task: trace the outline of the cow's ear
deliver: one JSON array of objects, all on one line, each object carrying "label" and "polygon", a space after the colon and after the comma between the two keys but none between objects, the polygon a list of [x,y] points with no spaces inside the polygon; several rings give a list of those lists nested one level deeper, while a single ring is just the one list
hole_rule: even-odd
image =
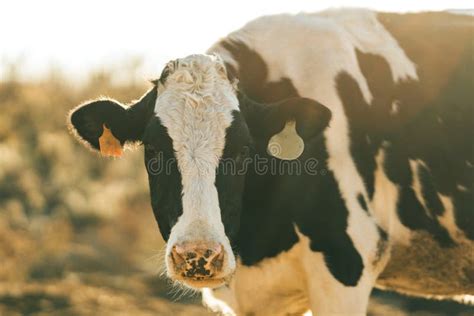
[{"label": "cow's ear", "polygon": [[306,145],[315,140],[321,137],[323,132],[328,125],[331,118],[331,112],[327,107],[316,101],[308,98],[294,97],[276,103],[268,104],[257,104],[251,101],[251,105],[247,105],[247,112],[250,112],[250,128],[253,134],[259,138],[267,147],[267,152],[271,155],[281,159],[290,160],[298,158],[303,152]]},{"label": "cow's ear", "polygon": [[105,156],[120,156],[124,145],[128,142],[135,142],[141,140],[147,123],[153,113],[155,103],[157,95],[157,89],[154,87],[138,101],[128,107],[112,100],[97,100],[80,105],[71,111],[68,120],[69,128],[78,140],[82,141],[84,145],[94,150],[99,151]]}]

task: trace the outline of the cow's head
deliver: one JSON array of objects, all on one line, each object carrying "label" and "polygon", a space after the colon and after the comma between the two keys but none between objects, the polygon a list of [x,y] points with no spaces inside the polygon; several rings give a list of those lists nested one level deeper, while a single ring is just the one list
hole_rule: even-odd
[{"label": "cow's head", "polygon": [[148,172],[150,192],[153,210],[163,238],[167,241],[166,260],[167,274],[173,279],[195,288],[220,286],[230,278],[236,265],[233,247],[237,239],[245,184],[246,168],[252,168],[252,155],[258,154],[255,144],[269,141],[272,135],[284,129],[288,122],[296,122],[296,131],[306,141],[318,136],[327,125],[330,117],[329,110],[318,103],[307,99],[297,98],[271,105],[257,104],[241,96],[228,79],[223,62],[218,57],[205,55],[194,55],[169,63],[151,90],[135,104],[126,107],[112,100],[99,100],[81,105],[72,111],[70,117],[70,126],[73,133],[89,147],[107,154],[119,154],[123,146],[130,142],[139,142],[144,145],[146,167]]}]

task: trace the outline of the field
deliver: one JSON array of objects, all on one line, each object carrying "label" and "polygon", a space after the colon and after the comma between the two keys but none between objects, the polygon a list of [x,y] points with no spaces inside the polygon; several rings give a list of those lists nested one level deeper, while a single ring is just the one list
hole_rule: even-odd
[{"label": "field", "polygon": [[[162,270],[162,250],[164,245],[150,207],[142,150],[127,151],[122,159],[103,159],[85,149],[69,135],[66,126],[66,117],[69,110],[85,100],[103,95],[111,96],[125,103],[139,97],[149,87],[146,82],[140,83],[114,80],[113,71],[100,71],[92,73],[87,81],[79,83],[66,79],[58,72],[53,72],[45,78],[34,82],[19,82],[13,68],[10,75],[0,82],[0,315],[210,315],[201,305],[198,295],[192,296],[172,287],[164,277],[160,277]],[[469,307],[447,302],[432,302],[408,299],[397,295],[377,292],[371,304],[370,313],[374,315],[469,315]]]}]

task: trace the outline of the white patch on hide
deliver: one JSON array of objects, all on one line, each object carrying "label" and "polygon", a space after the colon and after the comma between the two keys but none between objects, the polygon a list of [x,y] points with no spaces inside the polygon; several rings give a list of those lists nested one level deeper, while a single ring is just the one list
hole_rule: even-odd
[{"label": "white patch on hide", "polygon": [[411,237],[411,231],[401,223],[397,213],[397,203],[399,195],[398,188],[394,183],[389,180],[384,170],[385,153],[384,149],[380,149],[376,157],[375,184],[375,190],[373,198],[371,202],[373,214],[379,224],[389,235],[391,239],[396,243],[400,243],[405,245],[409,244]]},{"label": "white patch on hide", "polygon": [[455,219],[454,210],[454,206],[451,198],[442,194],[438,193],[438,195],[444,208],[444,213],[440,216],[437,217],[439,222],[448,232],[451,238],[458,242],[462,240],[466,240],[464,233],[457,227]]}]

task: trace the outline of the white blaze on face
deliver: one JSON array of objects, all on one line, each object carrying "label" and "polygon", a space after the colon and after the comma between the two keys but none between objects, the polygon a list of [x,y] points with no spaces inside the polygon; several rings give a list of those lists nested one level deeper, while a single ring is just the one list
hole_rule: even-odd
[{"label": "white blaze on face", "polygon": [[[168,133],[172,140],[178,167],[181,174],[183,190],[182,195],[183,214],[172,229],[167,247],[167,255],[175,244],[190,241],[213,241],[222,244],[226,253],[224,265],[224,271],[232,271],[235,267],[235,260],[222,222],[217,190],[215,184],[216,170],[224,149],[226,132],[232,121],[232,111],[239,110],[236,93],[228,80],[223,63],[218,57],[206,55],[192,55],[174,62],[174,68],[167,77],[164,86],[160,84],[155,109],[156,115],[167,129]],[[172,269],[168,266],[168,272],[172,278]]]}]

